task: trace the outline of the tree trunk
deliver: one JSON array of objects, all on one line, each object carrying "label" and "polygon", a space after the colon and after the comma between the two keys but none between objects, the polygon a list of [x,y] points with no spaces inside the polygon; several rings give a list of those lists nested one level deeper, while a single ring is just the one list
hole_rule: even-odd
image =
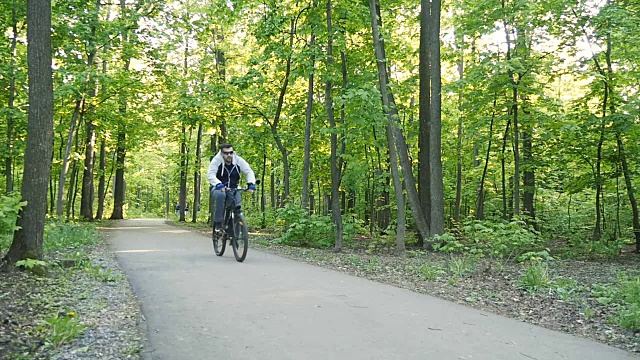
[{"label": "tree trunk", "polygon": [[[332,80],[328,75],[325,87],[325,104],[331,131],[330,139],[331,145],[331,153],[330,157],[331,169],[331,211],[332,219],[336,227],[336,238],[334,251],[338,252],[342,251],[344,234],[343,231],[343,226],[339,194],[340,190],[341,170],[339,163],[337,128],[334,116],[332,93]],[[332,8],[331,0],[327,0],[326,15],[328,39],[327,48],[327,70],[330,74],[333,63]]]},{"label": "tree trunk", "polygon": [[[406,148],[403,150],[396,150],[396,145],[403,140],[394,137],[399,133],[393,129],[397,124],[397,110],[393,101],[393,98],[388,90],[388,79],[386,65],[386,58],[384,48],[384,43],[379,33],[379,28],[381,24],[379,3],[375,0],[369,0],[370,12],[372,28],[374,48],[377,60],[380,88],[384,110],[387,114],[388,122],[386,129],[387,144],[389,149],[390,167],[395,189],[398,222],[396,235],[397,253],[400,255],[404,254],[405,250],[404,240],[406,236],[405,204],[402,185],[398,169],[397,156],[397,152],[405,151],[406,155]],[[415,184],[412,185],[415,193]],[[422,235],[427,235],[421,231]],[[417,191],[415,194],[417,200]],[[423,218],[423,225],[425,225]]]},{"label": "tree trunk", "polygon": [[194,173],[194,199],[192,213],[192,222],[195,223],[197,222],[197,214],[199,210],[200,206],[201,198],[201,143],[203,130],[203,126],[202,121],[199,121],[198,126],[197,138],[196,143],[196,163]]},{"label": "tree trunk", "polygon": [[2,262],[12,265],[19,260],[30,258],[35,259],[43,259],[43,249],[44,227],[47,206],[47,189],[51,167],[50,159],[52,155],[53,145],[53,96],[51,30],[51,0],[46,0],[27,2],[27,45],[29,101],[28,123],[23,178],[21,192],[23,201],[27,201],[27,205],[20,211],[16,224],[18,228],[14,233],[11,247]]},{"label": "tree trunk", "polygon": [[[75,216],[75,202],[77,187],[78,164],[78,160],[73,160],[71,170],[71,177],[69,183],[69,190],[67,196],[66,213],[66,217],[70,218]],[[75,146],[75,153],[79,153],[79,133],[76,134],[74,138]]]},{"label": "tree trunk", "polygon": [[[126,129],[124,124],[120,124],[117,133],[116,158],[116,170],[114,184],[114,205],[113,212],[110,218],[112,220],[124,218],[123,209],[125,198],[124,168],[125,164],[126,148]],[[122,116],[126,116],[126,101],[121,107],[120,111]]]},{"label": "tree trunk", "polygon": [[[384,42],[379,33],[379,28],[381,24],[379,9],[379,4],[374,0],[370,0],[370,5],[371,17],[374,40],[374,47],[377,59],[380,88],[384,108],[388,118],[389,124],[392,128],[394,139],[397,147],[397,151],[404,177],[405,188],[407,192],[410,206],[412,210],[417,227],[423,238],[429,238],[429,225],[426,221],[418,197],[415,181],[413,175],[411,162],[409,161],[407,148],[405,139],[399,127],[398,113],[392,93],[389,88],[388,77],[388,71],[386,65],[386,56],[384,48]],[[425,246],[430,250],[433,245],[429,242],[425,242]]]},{"label": "tree trunk", "polygon": [[531,131],[523,131],[522,135],[523,145],[523,159],[526,166],[524,173],[524,181],[523,204],[525,215],[528,217],[527,222],[531,223],[536,229],[537,227],[535,220],[535,170],[533,156]]},{"label": "tree trunk", "polygon": [[[462,153],[463,141],[463,95],[461,90],[458,95],[458,111],[459,113],[457,134],[458,138],[457,145],[457,155],[456,188],[456,196],[454,208],[454,219],[459,224],[461,215],[462,191],[462,171],[463,157]],[[457,47],[460,52],[460,57],[458,63],[458,71],[459,79],[462,80],[464,76],[464,50],[461,42],[463,41],[457,33],[456,38],[459,42]]]},{"label": "tree trunk", "polygon": [[[310,159],[310,147],[311,127],[313,106],[314,82],[315,60],[315,26],[312,25],[310,40],[308,46],[311,50],[310,63],[311,67],[308,79],[308,85],[307,102],[305,116],[306,116],[305,127],[304,145],[303,164],[302,189],[301,208],[309,211],[309,190],[310,184],[309,180],[311,164]],[[313,5],[314,10],[317,6],[317,0],[314,0]]]},{"label": "tree trunk", "polygon": [[[114,184],[114,208],[110,219],[124,219],[124,214],[123,208],[125,200],[125,186],[124,177],[126,150],[126,127],[127,99],[124,93],[120,100],[120,115],[121,117],[117,132],[116,159],[117,166]],[[123,69],[125,73],[129,71],[131,60],[131,56],[124,50],[123,55],[124,64]],[[125,26],[121,32],[123,49],[128,46],[128,27]],[[124,20],[126,17],[126,2],[121,0],[121,15]]]},{"label": "tree trunk", "polygon": [[95,126],[91,120],[87,119],[85,122],[86,128],[86,143],[84,167],[82,182],[81,208],[80,213],[81,217],[87,220],[93,220],[94,186],[93,175],[95,151]]},{"label": "tree trunk", "polygon": [[431,178],[430,185],[431,205],[430,221],[429,225],[430,236],[439,235],[444,234],[444,193],[443,176],[441,154],[441,78],[440,51],[440,16],[441,0],[431,0],[430,35],[430,42],[429,42],[431,82],[430,112],[431,116],[429,136],[430,140],[430,174]]},{"label": "tree trunk", "polygon": [[[430,215],[431,217],[430,150],[429,145],[430,141],[431,103],[431,74],[429,70],[430,63],[429,38],[431,22],[430,19],[431,13],[430,6],[430,0],[421,0],[420,21],[419,67],[419,127],[418,146],[419,150],[418,159],[418,188],[421,206],[427,225],[431,222]],[[419,234],[418,241],[418,245],[422,247],[425,245],[423,235]]]},{"label": "tree trunk", "polygon": [[489,135],[484,167],[479,187],[476,204],[476,220],[484,220],[484,197],[485,193],[484,188],[485,181],[488,169],[488,165],[489,161],[492,142],[492,137],[493,129],[495,118],[495,110],[497,102],[497,92],[494,97],[493,108],[490,124]]},{"label": "tree trunk", "polygon": [[286,203],[288,200],[290,189],[290,172],[288,158],[289,152],[283,142],[278,132],[278,126],[284,102],[284,99],[289,82],[291,68],[293,49],[293,43],[295,35],[295,18],[292,18],[290,22],[290,29],[289,46],[290,52],[287,58],[285,74],[282,86],[280,90],[276,111],[274,118],[270,125],[271,130],[277,147],[281,154],[283,165],[283,188],[282,203]]},{"label": "tree trunk", "polygon": [[507,144],[509,137],[509,130],[511,122],[511,118],[509,118],[506,127],[505,132],[503,137],[503,141],[501,161],[502,191],[503,213],[503,219],[507,219],[509,218],[508,214],[507,195],[506,168],[506,164],[505,164]]},{"label": "tree trunk", "polygon": [[106,147],[105,140],[103,139],[100,146],[99,165],[99,175],[98,196],[98,206],[96,216],[96,220],[101,220],[103,216],[104,211],[105,189],[105,174],[106,168],[105,159]]},{"label": "tree trunk", "polygon": [[185,211],[187,200],[186,201],[187,183],[187,171],[186,166],[187,159],[186,128],[183,120],[181,131],[180,156],[180,164],[179,162],[180,170],[179,193],[179,221],[184,223],[185,219]]},{"label": "tree trunk", "polygon": [[637,201],[636,200],[633,187],[632,185],[631,176],[628,165],[625,151],[623,142],[620,134],[617,134],[617,141],[620,157],[621,164],[624,176],[627,192],[632,210],[632,218],[633,230],[635,238],[635,252],[640,254],[640,219]]},{"label": "tree trunk", "polygon": [[84,97],[77,99],[71,121],[69,133],[67,139],[64,155],[62,159],[62,165],[58,185],[56,209],[56,216],[62,216],[63,212],[63,207],[64,189],[66,181],[66,177],[69,166],[69,158],[71,153],[71,149],[73,145],[73,141],[75,137],[76,123],[81,112],[81,108],[84,101]]},{"label": "tree trunk", "polygon": [[[94,191],[94,176],[93,172],[95,159],[95,126],[90,116],[86,116],[85,122],[86,126],[86,146],[84,168],[82,184],[81,209],[80,213],[83,218],[89,220],[93,220]],[[87,68],[88,74],[91,74],[97,49],[95,47],[96,27],[98,23],[101,0],[96,0],[96,6],[93,11],[95,12],[91,26],[91,34],[88,43],[89,52],[87,60]],[[85,84],[91,97],[97,97],[97,88],[94,80],[87,74],[87,82]],[[85,104],[83,104],[83,113],[86,115],[85,110]]]},{"label": "tree trunk", "polygon": [[7,150],[5,160],[5,193],[8,194],[13,191],[13,143],[14,121],[14,105],[16,93],[16,81],[17,39],[18,35],[16,7],[17,7],[17,0],[12,1],[12,26],[11,49],[10,78],[7,113],[7,140],[6,144]]}]

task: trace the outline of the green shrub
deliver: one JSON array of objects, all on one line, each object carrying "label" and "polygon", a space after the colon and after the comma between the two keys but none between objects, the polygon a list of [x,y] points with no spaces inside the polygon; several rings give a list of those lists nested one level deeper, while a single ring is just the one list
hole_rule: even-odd
[{"label": "green shrub", "polygon": [[475,272],[476,268],[476,258],[469,256],[459,257],[453,258],[449,261],[448,265],[448,269],[449,273],[458,277],[464,277],[470,275]]},{"label": "green shrub", "polygon": [[70,341],[80,335],[86,326],[78,321],[76,312],[70,312],[64,313],[64,312],[55,317],[47,318],[41,327],[45,333],[45,345],[54,347],[58,347]]},{"label": "green shrub", "polygon": [[[301,247],[329,247],[334,245],[336,233],[335,227],[330,217],[314,214],[309,215],[306,210],[292,204],[289,204],[283,208],[278,209],[276,223],[282,235],[274,241],[280,244]],[[350,241],[354,235],[363,231],[362,225],[362,221],[352,216],[343,216],[343,235],[345,242]]]},{"label": "green shrub", "polygon": [[46,224],[44,238],[44,252],[77,250],[87,245],[95,243],[99,236],[96,231],[94,226],[90,224],[54,221]]},{"label": "green shrub", "polygon": [[0,234],[0,254],[4,252],[8,251],[9,248],[12,242],[12,238],[13,238],[12,234]]},{"label": "green shrub", "polygon": [[0,196],[0,234],[10,234],[17,230],[16,223],[17,216],[19,212],[27,203],[26,201],[21,201],[21,195],[15,192],[8,195]]},{"label": "green shrub", "polygon": [[442,275],[446,273],[443,268],[437,265],[423,264],[418,269],[419,274],[422,279],[429,281],[434,281],[438,279]]},{"label": "green shrub", "polygon": [[464,222],[457,236],[447,233],[434,237],[436,250],[448,253],[465,252],[479,256],[489,256],[500,258],[515,259],[523,253],[540,251],[542,247],[542,241],[537,231],[523,220],[518,218],[508,222],[500,219],[488,220],[471,220]]},{"label": "green shrub", "polygon": [[500,258],[516,259],[520,254],[530,251],[535,251],[540,249],[542,243],[538,233],[531,226],[526,224],[522,219],[515,219],[509,222],[505,222],[501,220],[493,221],[468,221],[463,227],[463,235],[471,240],[472,247],[478,253],[482,255],[488,255]]},{"label": "green shrub", "polygon": [[529,291],[537,291],[541,289],[546,288],[550,282],[550,279],[548,273],[548,268],[546,264],[539,262],[535,262],[527,267],[524,272],[524,273],[517,283],[519,288]]},{"label": "green shrub", "polygon": [[278,222],[282,235],[274,241],[284,245],[302,247],[328,247],[335,243],[334,236],[334,228],[330,218],[326,216],[313,215],[308,215],[306,211],[294,205],[289,204],[278,210]]}]

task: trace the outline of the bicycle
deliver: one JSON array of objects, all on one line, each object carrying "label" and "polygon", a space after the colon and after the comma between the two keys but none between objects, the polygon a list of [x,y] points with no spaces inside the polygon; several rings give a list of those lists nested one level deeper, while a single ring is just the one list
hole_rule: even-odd
[{"label": "bicycle", "polygon": [[235,259],[239,262],[245,261],[248,249],[248,229],[247,224],[242,214],[241,206],[236,205],[236,193],[249,190],[246,188],[239,188],[237,189],[226,189],[226,201],[222,226],[223,232],[221,235],[216,233],[214,226],[212,236],[214,251],[217,256],[222,256],[226,248],[226,241],[229,240],[234,253]]}]

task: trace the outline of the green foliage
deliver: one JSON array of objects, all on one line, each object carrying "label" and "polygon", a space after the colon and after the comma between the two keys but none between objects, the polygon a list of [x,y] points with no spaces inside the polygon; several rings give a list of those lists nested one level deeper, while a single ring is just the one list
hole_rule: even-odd
[{"label": "green foliage", "polygon": [[12,241],[12,234],[0,234],[0,253],[8,251]]},{"label": "green foliage", "polygon": [[19,212],[27,203],[26,201],[21,201],[21,197],[19,193],[13,193],[4,196],[0,196],[0,234],[4,234],[13,233],[14,231],[19,229],[16,225],[17,216]]},{"label": "green foliage", "polygon": [[621,284],[619,295],[624,304],[624,305],[617,315],[617,323],[624,328],[634,331],[640,330],[640,279],[634,279],[636,280],[626,281]]},{"label": "green foliage", "polygon": [[516,259],[517,262],[524,262],[529,261],[533,262],[538,261],[547,261],[554,260],[552,256],[549,254],[548,250],[543,250],[541,251],[533,251],[524,253],[519,255]]},{"label": "green foliage", "polygon": [[27,259],[23,260],[17,261],[15,265],[18,267],[24,267],[24,268],[29,270],[34,268],[35,267],[39,266],[43,267],[47,265],[46,261],[30,259]]},{"label": "green foliage", "polygon": [[581,286],[579,286],[575,280],[568,278],[558,278],[553,280],[550,284],[550,286],[560,300],[565,301],[569,300],[579,289],[584,288]]},{"label": "green foliage", "polygon": [[536,250],[542,256],[543,252],[538,250],[542,245],[542,241],[536,231],[522,220],[516,219],[509,222],[498,220],[485,220],[481,221],[477,220],[471,220],[463,223],[461,236],[457,237],[447,233],[434,238],[440,245],[437,250],[450,253],[455,252],[467,252],[479,256],[492,256],[498,258],[517,259],[522,253],[535,253]]},{"label": "green foliage", "polygon": [[45,233],[44,248],[45,252],[59,251],[78,250],[87,245],[95,243],[99,236],[96,231],[93,225],[85,223],[80,223],[56,221],[53,221],[46,224],[45,229]]},{"label": "green foliage", "polygon": [[87,272],[90,276],[103,282],[118,282],[121,278],[120,276],[112,272],[112,269],[108,268],[104,268],[99,265],[93,265],[90,261],[86,260],[81,260],[76,262],[76,268],[82,269],[82,270]]},{"label": "green foliage", "polygon": [[548,273],[548,268],[546,263],[540,262],[534,262],[525,269],[524,273],[517,283],[518,287],[521,289],[532,292],[540,290],[547,287],[550,283],[550,279]]},{"label": "green foliage", "polygon": [[280,237],[276,239],[276,243],[292,246],[305,247],[330,247],[334,242],[334,234],[333,225],[330,218],[313,214],[309,216],[306,211],[292,204],[289,204],[283,208],[278,209],[278,216],[277,223],[284,233]]},{"label": "green foliage", "polygon": [[80,335],[86,326],[80,322],[75,312],[65,312],[67,313],[62,313],[55,317],[47,318],[41,326],[41,328],[45,333],[45,345],[54,347],[58,347],[70,341]]},{"label": "green foliage", "polygon": [[459,257],[453,257],[448,263],[448,269],[449,273],[458,277],[463,277],[468,276],[474,273],[476,269],[476,258],[469,256],[463,256]]},{"label": "green foliage", "polygon": [[442,275],[446,273],[444,269],[441,266],[432,264],[423,264],[417,268],[418,273],[420,277],[424,280],[429,281],[434,281],[438,279]]},{"label": "green foliage", "polygon": [[[305,247],[316,247],[320,248],[333,246],[335,242],[335,227],[330,217],[313,214],[309,215],[306,211],[295,205],[289,204],[283,208],[277,210],[277,216],[276,223],[279,228],[282,235],[276,239],[276,243],[292,246]],[[362,231],[361,221],[353,217],[344,216],[343,221],[344,238],[346,242],[351,239],[355,233]]]}]

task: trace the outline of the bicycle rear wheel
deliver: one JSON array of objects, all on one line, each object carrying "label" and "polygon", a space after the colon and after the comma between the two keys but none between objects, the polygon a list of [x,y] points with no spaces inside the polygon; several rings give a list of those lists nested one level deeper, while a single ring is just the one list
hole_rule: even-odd
[{"label": "bicycle rear wheel", "polygon": [[215,229],[216,228],[213,228],[212,237],[212,239],[214,251],[217,256],[221,256],[224,254],[226,246],[226,237],[227,237],[226,233],[222,234],[216,234]]},{"label": "bicycle rear wheel", "polygon": [[234,236],[232,240],[232,245],[234,256],[238,262],[242,262],[246,257],[248,250],[248,230],[246,222],[244,218],[241,214],[234,215],[233,226],[234,226],[233,231]]}]

